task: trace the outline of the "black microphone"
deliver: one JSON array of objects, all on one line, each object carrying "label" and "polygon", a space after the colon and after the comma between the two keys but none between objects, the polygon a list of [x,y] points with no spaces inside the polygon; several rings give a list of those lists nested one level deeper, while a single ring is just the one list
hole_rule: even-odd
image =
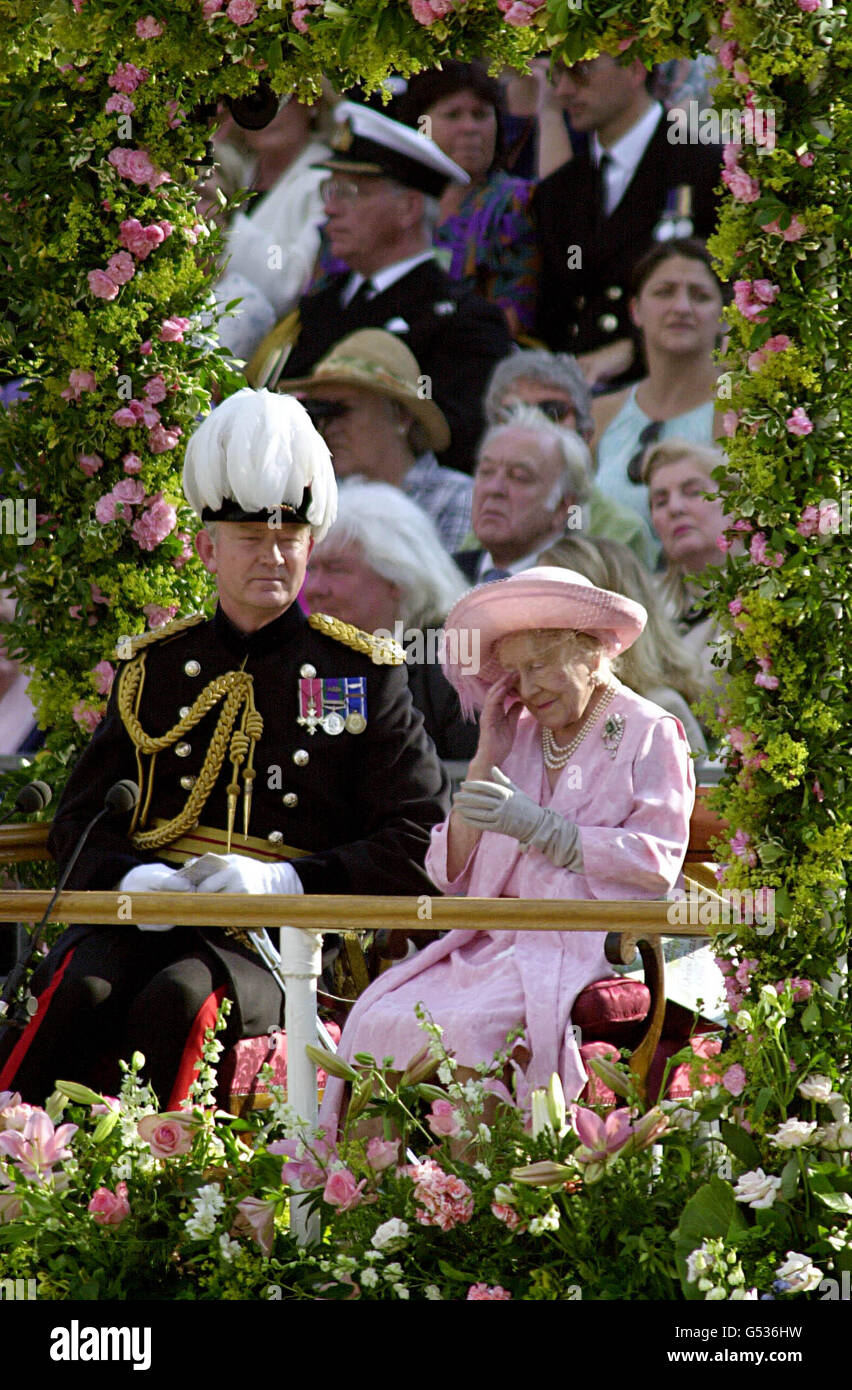
[{"label": "black microphone", "polygon": [[52,799],[52,789],[43,781],[37,780],[27,784],[19,790],[17,797],[13,806],[4,816],[0,817],[0,825],[4,824],[15,812],[27,815],[35,814],[46,808]]},{"label": "black microphone", "polygon": [[[66,884],[92,829],[105,816],[116,814],[125,814],[133,810],[140,798],[139,785],[128,779],[123,779],[109,788],[104,800],[104,806],[92,819],[84,829],[53,893],[44,915],[30,938],[26,952],[7,978],[0,999],[0,1020],[4,1019],[25,978],[32,958],[40,943],[42,935],[56,901]],[[22,1028],[28,1023],[36,1006],[35,1000],[30,996],[22,1001],[7,1020],[10,1025]]]}]

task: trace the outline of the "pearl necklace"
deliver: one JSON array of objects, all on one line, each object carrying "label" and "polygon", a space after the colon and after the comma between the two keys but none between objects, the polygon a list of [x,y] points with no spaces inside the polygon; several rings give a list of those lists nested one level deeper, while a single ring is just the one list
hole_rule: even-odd
[{"label": "pearl necklace", "polygon": [[606,688],[593,713],[586,721],[581,729],[567,745],[561,746],[557,744],[550,729],[542,726],[541,733],[542,751],[546,767],[551,770],[561,770],[567,765],[571,757],[591,729],[597,722],[604,710],[614,699],[616,692],[615,686],[610,683]]}]

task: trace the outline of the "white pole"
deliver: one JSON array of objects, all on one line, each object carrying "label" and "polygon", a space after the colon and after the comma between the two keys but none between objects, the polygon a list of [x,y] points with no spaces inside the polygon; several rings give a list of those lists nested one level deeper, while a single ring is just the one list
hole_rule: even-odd
[{"label": "white pole", "polygon": [[[281,968],[286,987],[285,1026],[287,1037],[287,1059],[288,1101],[310,1132],[316,1128],[318,1116],[317,1085],[317,1069],[306,1053],[306,1045],[315,1045],[317,1037],[316,989],[321,967],[322,934],[317,931],[282,926],[280,934]],[[305,1244],[320,1237],[317,1217],[310,1217],[303,1199],[292,1198],[290,1206],[291,1229],[300,1244]]]}]

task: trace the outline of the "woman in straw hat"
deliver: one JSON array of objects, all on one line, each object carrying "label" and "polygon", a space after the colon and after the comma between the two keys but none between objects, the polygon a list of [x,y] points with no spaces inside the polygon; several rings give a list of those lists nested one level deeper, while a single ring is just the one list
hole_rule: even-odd
[{"label": "woman in straw hat", "polygon": [[[479,745],[449,819],[433,830],[426,866],[437,887],[447,894],[483,897],[622,899],[663,897],[677,882],[686,849],[695,789],[687,742],[679,720],[623,686],[612,674],[610,660],[639,637],[646,611],[631,599],[599,588],[573,571],[541,566],[473,590],[457,603],[446,620],[447,652],[462,650],[476,633],[481,657],[478,670],[447,660],[445,673],[458,690],[463,709],[481,709]],[[571,1011],[578,992],[611,971],[604,957],[604,933],[452,932],[381,977],[363,994],[348,1021],[341,1044],[344,1057],[367,1051],[403,1066],[424,1045],[413,1007],[421,1001],[444,1030],[444,1043],[457,1059],[460,1079],[504,1046],[508,1032],[521,1025],[525,1033],[511,1055],[520,1102],[558,1071],[567,1096],[578,1096],[586,1080],[571,1026]],[[328,1083],[322,1119],[333,1125],[342,1101],[342,1085]]]}]

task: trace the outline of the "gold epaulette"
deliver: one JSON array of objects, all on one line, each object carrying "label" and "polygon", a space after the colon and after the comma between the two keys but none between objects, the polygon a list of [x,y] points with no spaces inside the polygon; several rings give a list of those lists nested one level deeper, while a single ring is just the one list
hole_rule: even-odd
[{"label": "gold epaulette", "polygon": [[174,636],[185,630],[206,620],[206,615],[202,613],[195,613],[186,617],[175,619],[163,625],[144,633],[119,638],[115,652],[115,658],[119,660],[130,660],[141,650],[154,643]]},{"label": "gold epaulette", "polygon": [[308,621],[311,627],[355,650],[369,656],[375,664],[401,665],[405,663],[405,654],[403,648],[394,639],[377,637],[330,615],[319,613],[310,614]]}]

